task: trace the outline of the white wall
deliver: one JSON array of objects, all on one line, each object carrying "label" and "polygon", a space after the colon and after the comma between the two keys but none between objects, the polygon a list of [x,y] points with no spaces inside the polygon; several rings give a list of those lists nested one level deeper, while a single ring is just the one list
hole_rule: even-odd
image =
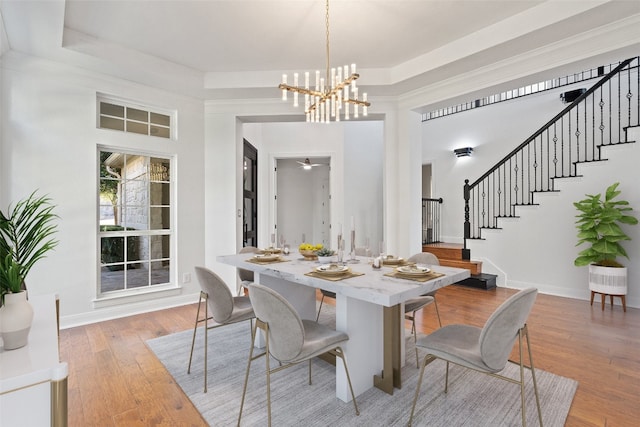
[{"label": "white wall", "polygon": [[[582,199],[584,195],[602,192],[613,182],[620,181],[623,195],[635,209],[636,216],[640,217],[640,192],[636,189],[640,174],[633,160],[640,157],[639,143],[630,147],[611,149],[622,153],[605,153],[611,160],[602,164],[581,166],[578,173],[584,173],[584,178],[557,180],[560,193],[551,195],[536,195],[535,202],[540,201],[539,207],[516,208],[520,219],[501,220],[499,224],[504,230],[483,232],[484,241],[470,241],[471,257],[483,261],[483,272],[499,274],[498,285],[518,288],[535,285],[541,292],[586,299],[589,295],[586,277],[587,269],[574,267],[573,261],[580,248],[576,248],[575,213],[572,202]],[[449,242],[462,242],[464,217],[463,185],[466,178],[472,182],[550,119],[564,107],[559,98],[559,93],[572,88],[568,87],[497,104],[423,123],[423,162],[431,161],[433,166],[433,197],[443,197],[443,240]],[[626,245],[632,261],[623,260],[630,266],[628,305],[640,307],[640,269],[634,266],[640,264],[640,226],[627,229],[634,240]],[[474,147],[473,157],[455,158],[452,149],[464,146]]]},{"label": "white wall", "polygon": [[[61,320],[64,327],[197,300],[197,283],[180,284],[178,279],[185,273],[193,273],[193,266],[203,263],[203,185],[202,181],[203,161],[203,106],[202,102],[34,58],[11,52],[2,56],[2,147],[0,169],[0,205],[3,209],[37,189],[43,194],[48,194],[57,206],[55,212],[59,215],[57,239],[61,242],[56,249],[35,265],[27,279],[27,285],[31,294],[57,293],[61,300]],[[99,261],[97,246],[97,148],[99,144],[115,148],[132,149],[176,157],[177,185],[176,241],[177,261],[171,276],[176,289],[161,294],[162,300],[149,296],[142,302],[126,300],[119,306],[94,308]],[[155,139],[150,146],[149,138],[96,128],[96,92],[133,100],[152,106],[179,111],[179,141]]]},{"label": "white wall", "polygon": [[330,216],[329,181],[329,158],[311,158],[311,163],[323,164],[323,166],[316,166],[309,170],[304,170],[295,159],[277,159],[277,207],[277,239],[283,238],[292,248],[296,248],[303,242],[316,244],[320,243],[328,247],[330,246]]}]

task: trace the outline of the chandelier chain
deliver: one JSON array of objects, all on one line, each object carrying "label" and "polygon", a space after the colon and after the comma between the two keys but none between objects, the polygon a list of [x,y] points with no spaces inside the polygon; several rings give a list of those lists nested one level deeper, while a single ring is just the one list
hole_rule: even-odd
[{"label": "chandelier chain", "polygon": [[326,79],[327,85],[330,81],[330,44],[329,46],[330,41],[329,20],[329,0],[326,0],[326,21],[325,19],[326,27]]}]

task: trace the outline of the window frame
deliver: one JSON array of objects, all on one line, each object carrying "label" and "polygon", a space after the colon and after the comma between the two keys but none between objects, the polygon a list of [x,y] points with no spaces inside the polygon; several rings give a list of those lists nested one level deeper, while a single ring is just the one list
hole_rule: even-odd
[{"label": "window frame", "polygon": [[[177,278],[176,241],[176,210],[177,190],[175,170],[176,160],[176,154],[162,153],[149,150],[137,150],[98,144],[96,148],[96,162],[97,166],[96,177],[96,204],[97,208],[96,223],[96,279],[94,306],[98,307],[119,304],[123,298],[134,301],[144,301],[149,299],[143,296],[150,293],[167,292],[174,295],[180,288]],[[149,165],[152,159],[158,159],[169,164],[167,180],[152,179],[150,169],[145,172],[146,178],[140,181],[145,181],[147,201],[145,207],[148,214],[153,206],[167,207],[169,213],[168,228],[155,229],[149,225],[146,229],[110,231],[101,231],[101,207],[104,205],[101,200],[101,156],[102,152],[118,153],[124,156],[140,156],[146,158],[146,165]],[[124,289],[103,291],[102,281],[105,265],[102,261],[102,241],[103,237],[126,238],[146,235],[148,255],[144,260],[126,260],[126,245],[124,245],[122,265],[141,263],[147,263],[149,267],[146,285],[138,287],[127,287],[127,276],[129,272],[127,266],[123,270],[123,279]],[[153,258],[151,252],[152,240],[153,236],[168,236],[169,240],[168,248],[169,252],[168,257]],[[152,203],[151,187],[153,183],[169,184],[168,195],[169,205],[162,204]],[[168,262],[168,279],[167,283],[153,284],[152,276],[153,264],[159,262]],[[126,181],[125,177],[121,179],[122,183]],[[124,227],[129,224],[125,220]],[[127,206],[121,203],[117,206]]]},{"label": "window frame", "polygon": [[[102,130],[109,131],[120,132],[130,135],[136,135],[152,137],[161,140],[177,141],[177,115],[175,111],[169,110],[164,108],[140,104],[133,101],[98,93],[96,97],[96,128]],[[125,108],[122,117],[107,114],[103,115],[101,112],[101,104],[102,102]],[[117,129],[110,127],[101,127],[101,117],[111,118],[115,120],[122,120],[123,124],[123,129]],[[129,109],[141,111],[147,113],[147,120],[145,121],[128,117],[127,112]],[[169,117],[169,126],[152,122],[152,114],[164,115]],[[147,125],[147,133],[131,131],[127,130],[128,122],[138,125]],[[153,135],[150,129],[154,126],[164,129],[168,129],[169,137]]]}]

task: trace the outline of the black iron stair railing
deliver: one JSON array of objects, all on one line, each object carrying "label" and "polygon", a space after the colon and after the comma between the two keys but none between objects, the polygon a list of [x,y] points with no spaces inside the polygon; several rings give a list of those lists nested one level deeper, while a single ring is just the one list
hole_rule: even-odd
[{"label": "black iron stair railing", "polygon": [[422,244],[440,243],[441,219],[441,206],[443,202],[443,198],[422,198]]},{"label": "black iron stair railing", "polygon": [[469,251],[466,244],[468,239],[481,239],[481,229],[498,229],[498,219],[516,217],[515,206],[534,205],[533,194],[537,192],[554,192],[554,178],[576,177],[576,163],[602,161],[600,150],[602,146],[626,143],[626,128],[640,124],[640,88],[639,57],[633,57],[622,62],[593,86],[581,95],[483,175],[471,184],[465,179],[463,194],[465,203],[464,244],[463,257],[469,259]]}]

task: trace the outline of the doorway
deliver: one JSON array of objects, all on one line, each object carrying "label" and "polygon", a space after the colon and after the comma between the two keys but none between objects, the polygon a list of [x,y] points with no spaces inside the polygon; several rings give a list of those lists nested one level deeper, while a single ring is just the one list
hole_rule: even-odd
[{"label": "doorway", "polygon": [[283,239],[295,248],[301,243],[305,242],[314,244],[321,243],[326,246],[330,246],[330,157],[309,158],[309,163],[314,166],[306,169],[303,164],[308,158],[304,158],[284,158],[276,159],[276,177],[275,216],[276,222],[274,226],[279,242]]},{"label": "doorway", "polygon": [[248,246],[252,246],[257,247],[257,209],[258,203],[257,180],[258,173],[257,154],[257,149],[245,139],[243,139],[243,247]]}]

